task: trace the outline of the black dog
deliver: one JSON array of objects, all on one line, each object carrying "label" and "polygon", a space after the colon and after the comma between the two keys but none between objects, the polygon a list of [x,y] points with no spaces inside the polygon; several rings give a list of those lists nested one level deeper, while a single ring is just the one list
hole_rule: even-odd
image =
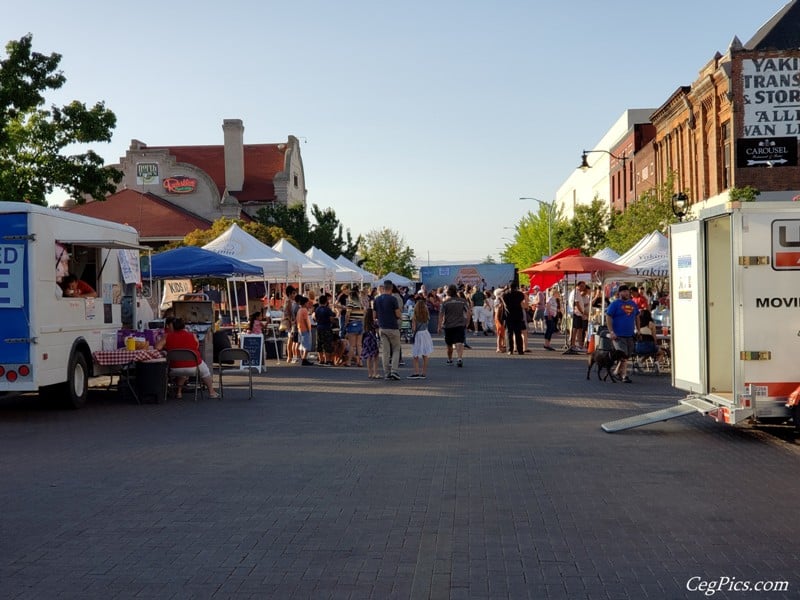
[{"label": "black dog", "polygon": [[[594,365],[597,364],[597,374],[599,380],[605,381],[610,377],[613,384],[619,379],[612,373],[612,367],[619,361],[627,356],[621,351],[616,349],[608,350],[596,349],[589,357],[587,375],[587,380],[590,379],[590,374]],[[606,370],[605,378],[601,376],[602,368]]]}]

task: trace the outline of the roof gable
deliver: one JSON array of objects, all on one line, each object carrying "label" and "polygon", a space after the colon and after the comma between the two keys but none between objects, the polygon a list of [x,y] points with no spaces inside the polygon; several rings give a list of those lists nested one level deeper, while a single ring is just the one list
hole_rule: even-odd
[{"label": "roof gable", "polygon": [[[275,191],[273,181],[276,175],[284,170],[286,144],[243,144],[244,162],[244,175],[243,190],[232,193],[239,202],[269,202],[275,200]],[[221,197],[225,189],[225,162],[223,145],[206,145],[204,146],[148,146],[149,149],[165,149],[176,158],[177,162],[191,164],[206,172],[216,185]]]},{"label": "roof gable", "polygon": [[791,50],[800,48],[800,0],[791,0],[757,31],[755,35],[744,45],[747,50],[755,51],[772,50]]}]

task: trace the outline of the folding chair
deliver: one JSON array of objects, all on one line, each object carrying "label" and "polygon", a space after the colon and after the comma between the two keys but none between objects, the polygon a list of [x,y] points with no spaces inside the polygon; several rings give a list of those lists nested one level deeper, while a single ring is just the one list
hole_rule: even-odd
[{"label": "folding chair", "polygon": [[[223,371],[228,370],[235,370],[239,371],[243,368],[246,368],[249,379],[249,399],[253,398],[252,369],[248,366],[250,361],[250,354],[246,349],[240,348],[227,348],[220,351],[218,371],[219,375],[219,390],[220,398],[224,397],[223,378]],[[226,366],[224,363],[237,360],[242,360],[242,367],[232,366]]]},{"label": "folding chair", "polygon": [[[194,388],[194,401],[197,402],[198,398],[198,393],[201,389],[203,385],[200,374],[200,365],[202,361],[194,351],[190,349],[174,349],[167,351],[166,359],[169,365],[172,361],[190,362],[194,362],[194,375],[195,379]],[[168,367],[168,377],[187,377],[186,370],[192,367]],[[176,369],[184,372],[180,374],[175,373]]]}]

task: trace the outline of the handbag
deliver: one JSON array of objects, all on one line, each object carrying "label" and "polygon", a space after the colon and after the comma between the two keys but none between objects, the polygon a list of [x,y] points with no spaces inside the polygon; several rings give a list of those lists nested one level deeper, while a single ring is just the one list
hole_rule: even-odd
[{"label": "handbag", "polygon": [[288,331],[291,327],[291,321],[287,318],[283,318],[280,323],[279,327],[279,331],[282,332]]}]

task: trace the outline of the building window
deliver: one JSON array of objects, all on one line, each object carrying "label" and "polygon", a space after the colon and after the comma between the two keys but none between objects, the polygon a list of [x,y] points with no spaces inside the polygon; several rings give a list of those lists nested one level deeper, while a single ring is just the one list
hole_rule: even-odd
[{"label": "building window", "polygon": [[731,184],[731,134],[730,121],[725,121],[721,126],[721,130],[720,135],[721,139],[722,167],[722,189],[728,189]]},{"label": "building window", "polygon": [[293,179],[293,183],[295,188],[298,188],[299,184],[299,179],[297,175],[298,174],[294,174]]}]

